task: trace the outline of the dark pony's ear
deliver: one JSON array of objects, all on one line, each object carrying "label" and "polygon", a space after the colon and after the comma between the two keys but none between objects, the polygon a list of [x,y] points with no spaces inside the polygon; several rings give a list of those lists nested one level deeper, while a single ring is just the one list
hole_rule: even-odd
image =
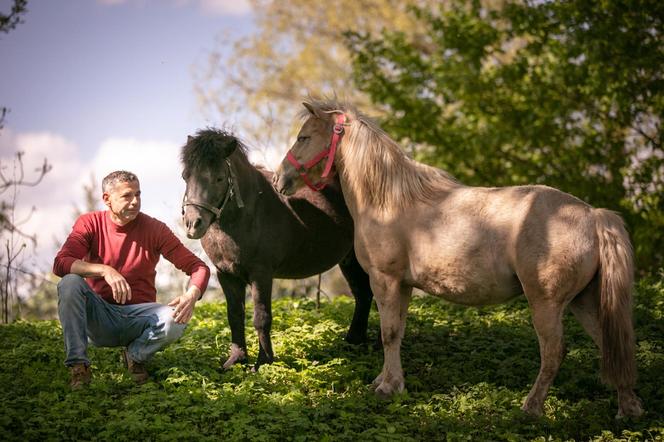
[{"label": "dark pony's ear", "polygon": [[314,107],[311,103],[306,102],[302,102],[303,106],[315,117],[321,119],[325,119],[326,117],[318,108]]},{"label": "dark pony's ear", "polygon": [[239,143],[238,139],[233,136],[231,136],[226,138],[223,142],[224,143],[221,150],[222,156],[224,158],[226,158],[230,156],[238,147]]}]

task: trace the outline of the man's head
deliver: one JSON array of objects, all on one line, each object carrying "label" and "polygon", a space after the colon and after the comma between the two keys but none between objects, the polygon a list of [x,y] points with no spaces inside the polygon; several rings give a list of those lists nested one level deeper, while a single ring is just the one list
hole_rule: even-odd
[{"label": "man's head", "polygon": [[135,174],[125,171],[115,171],[106,176],[102,181],[103,201],[110,211],[113,222],[119,225],[124,225],[134,220],[140,211],[141,203],[141,194],[139,181]]}]

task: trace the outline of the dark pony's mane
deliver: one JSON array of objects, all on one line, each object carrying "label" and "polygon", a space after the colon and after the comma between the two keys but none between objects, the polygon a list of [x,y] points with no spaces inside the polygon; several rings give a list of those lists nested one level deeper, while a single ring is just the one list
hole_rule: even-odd
[{"label": "dark pony's mane", "polygon": [[215,168],[221,165],[229,155],[228,153],[235,146],[234,152],[238,153],[244,161],[247,161],[247,147],[233,133],[223,129],[207,128],[198,131],[195,136],[189,138],[187,142],[182,149],[180,158],[185,169],[204,167],[211,167]]}]

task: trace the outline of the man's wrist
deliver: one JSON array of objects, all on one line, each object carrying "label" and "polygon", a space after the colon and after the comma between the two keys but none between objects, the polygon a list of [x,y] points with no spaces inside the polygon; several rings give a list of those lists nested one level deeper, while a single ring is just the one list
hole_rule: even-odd
[{"label": "man's wrist", "polygon": [[188,295],[195,301],[199,301],[202,297],[202,293],[198,287],[194,285],[190,286],[187,292],[187,296]]}]

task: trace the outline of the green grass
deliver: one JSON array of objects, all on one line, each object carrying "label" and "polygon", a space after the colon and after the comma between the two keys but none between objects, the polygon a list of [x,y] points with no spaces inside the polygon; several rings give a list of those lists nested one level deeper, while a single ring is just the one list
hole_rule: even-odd
[{"label": "green grass", "polygon": [[[20,322],[0,327],[0,440],[11,440],[353,440],[664,440],[664,283],[651,281],[639,284],[635,312],[638,340],[639,381],[637,389],[647,413],[639,420],[614,421],[617,405],[614,391],[599,383],[598,355],[592,343],[570,315],[566,316],[566,339],[568,354],[546,402],[544,418],[526,417],[519,408],[536,375],[539,364],[538,347],[525,300],[496,307],[476,309],[453,306],[432,297],[416,298],[412,301],[402,353],[407,391],[388,402],[376,399],[369,385],[382,366],[382,351],[371,346],[353,347],[342,341],[354,306],[346,296],[324,303],[319,311],[311,300],[290,298],[274,301],[273,341],[278,362],[255,373],[240,365],[227,372],[221,369],[230,341],[224,304],[200,305],[184,337],[152,360],[150,367],[154,381],[136,387],[121,367],[118,349],[91,348],[94,378],[90,388],[72,393],[68,388],[68,373],[62,362],[64,356],[61,331],[57,321]],[[248,327],[251,357],[257,354],[256,334]],[[377,334],[378,316],[372,311],[370,333],[374,340]]]}]

